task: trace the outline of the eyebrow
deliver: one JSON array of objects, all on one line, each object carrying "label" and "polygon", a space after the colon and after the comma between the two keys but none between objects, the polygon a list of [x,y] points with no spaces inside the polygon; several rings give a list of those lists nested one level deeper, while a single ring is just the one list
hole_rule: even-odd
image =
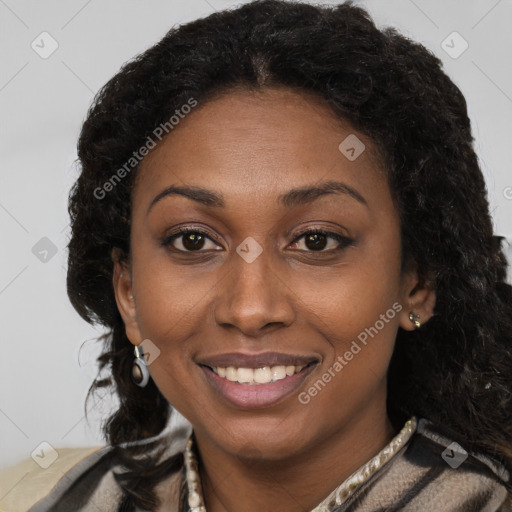
[{"label": "eyebrow", "polygon": [[[277,201],[283,206],[289,208],[299,205],[308,204],[320,197],[330,194],[346,194],[366,206],[369,205],[363,196],[353,188],[341,182],[335,181],[329,181],[313,186],[305,186],[293,189],[279,196]],[[172,196],[181,196],[186,197],[205,206],[221,208],[225,206],[225,203],[223,195],[211,190],[202,187],[185,185],[183,186],[171,185],[157,194],[151,202],[147,210],[147,215],[154,205],[165,197]]]}]

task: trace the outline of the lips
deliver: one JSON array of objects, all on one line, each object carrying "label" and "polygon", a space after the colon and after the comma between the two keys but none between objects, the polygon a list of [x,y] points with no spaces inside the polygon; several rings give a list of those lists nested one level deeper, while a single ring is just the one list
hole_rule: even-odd
[{"label": "lips", "polygon": [[[298,390],[306,378],[313,370],[319,361],[318,357],[312,356],[286,354],[274,352],[268,352],[259,354],[249,354],[235,353],[223,354],[202,358],[198,364],[212,389],[226,401],[239,408],[252,408],[267,407],[279,402]],[[272,370],[274,374],[270,380],[268,375],[258,379],[258,373],[267,373]],[[237,374],[238,378],[229,376],[229,372]],[[218,371],[226,368],[228,375]],[[240,378],[247,373],[252,374],[246,378]],[[286,369],[291,371],[282,372]]]},{"label": "lips", "polygon": [[297,355],[274,352],[267,352],[256,354],[232,353],[219,354],[199,359],[198,364],[212,368],[219,367],[251,368],[254,369],[266,367],[281,366],[306,366],[314,362],[318,362],[318,357],[310,355]]}]

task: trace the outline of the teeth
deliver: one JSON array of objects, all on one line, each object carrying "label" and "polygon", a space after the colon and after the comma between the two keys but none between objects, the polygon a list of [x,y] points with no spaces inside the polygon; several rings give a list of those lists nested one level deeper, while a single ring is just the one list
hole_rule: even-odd
[{"label": "teeth", "polygon": [[237,377],[238,375],[237,381],[240,383],[250,383],[254,381],[254,371],[253,369],[245,368],[238,368],[237,371]]},{"label": "teeth", "polygon": [[233,367],[230,367],[226,368],[226,378],[229,380],[234,382],[237,381],[238,376],[237,375],[237,370]]},{"label": "teeth", "polygon": [[271,368],[271,377],[273,381],[284,379],[287,375],[285,366],[275,366]]},{"label": "teeth", "polygon": [[269,367],[262,367],[264,368],[259,368],[254,370],[254,382],[261,384],[270,383],[272,379],[272,375],[271,370]]},{"label": "teeth", "polygon": [[278,381],[301,371],[305,365],[295,366],[291,365],[287,366],[282,365],[278,366],[268,367],[268,366],[255,369],[250,368],[220,367],[214,367],[213,371],[221,377],[225,378],[230,381],[242,384],[248,384],[252,385],[259,384],[265,384]]},{"label": "teeth", "polygon": [[293,375],[295,371],[295,367],[293,366],[286,366],[285,370],[287,375],[289,376]]}]

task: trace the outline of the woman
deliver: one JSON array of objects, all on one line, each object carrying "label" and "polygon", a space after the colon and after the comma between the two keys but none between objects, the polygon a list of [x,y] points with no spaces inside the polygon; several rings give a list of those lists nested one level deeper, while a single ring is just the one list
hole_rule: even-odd
[{"label": "woman", "polygon": [[[105,425],[107,447],[71,457],[29,510],[279,511],[510,511],[512,440],[511,288],[504,283],[506,262],[492,228],[484,181],[474,152],[465,99],[430,52],[391,29],[379,31],[364,10],[347,3],[332,7],[263,0],[201,19],[170,31],[159,43],[122,68],[101,90],[85,121],[79,142],[81,174],[70,195],[72,235],[69,245],[68,294],[73,305],[86,321],[108,326],[107,349],[101,358],[102,376],[91,389],[114,385],[120,405]],[[190,429],[170,430],[169,419],[174,408],[189,421]]]}]

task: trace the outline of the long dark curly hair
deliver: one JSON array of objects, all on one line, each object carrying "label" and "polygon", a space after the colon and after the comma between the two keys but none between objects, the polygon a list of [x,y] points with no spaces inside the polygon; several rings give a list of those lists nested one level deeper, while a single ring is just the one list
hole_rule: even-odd
[{"label": "long dark curly hair", "polygon": [[123,444],[159,434],[166,425],[172,409],[151,379],[147,387],[139,388],[130,380],[133,353],[114,297],[112,249],[118,247],[122,258],[128,260],[130,252],[131,193],[137,172],[137,165],[105,192],[105,183],[124,165],[162,123],[193,98],[200,104],[237,86],[253,90],[275,85],[313,93],[327,101],[336,114],[371,139],[379,152],[401,223],[403,260],[416,263],[421,282],[435,287],[437,300],[433,317],[417,331],[399,330],[388,376],[388,410],[400,422],[414,414],[442,425],[464,448],[492,456],[512,471],[512,288],[506,284],[506,262],[499,237],[494,237],[485,184],[475,153],[465,99],[457,86],[443,73],[441,61],[424,47],[389,28],[378,30],[365,10],[348,2],[335,6],[315,6],[293,1],[259,0],[171,29],[161,41],[128,63],[99,91],[88,113],[77,144],[81,172],[69,195],[69,210],[72,231],[69,247],[67,289],[72,305],[86,321],[107,326],[105,353],[98,359],[101,372],[89,391],[112,385],[120,405],[103,426],[106,438],[127,471],[117,477],[125,496],[119,510],[155,510],[159,503],[154,488],[165,476],[182,469],[183,458],[181,454],[155,464],[157,453],[146,454],[143,460]]}]

